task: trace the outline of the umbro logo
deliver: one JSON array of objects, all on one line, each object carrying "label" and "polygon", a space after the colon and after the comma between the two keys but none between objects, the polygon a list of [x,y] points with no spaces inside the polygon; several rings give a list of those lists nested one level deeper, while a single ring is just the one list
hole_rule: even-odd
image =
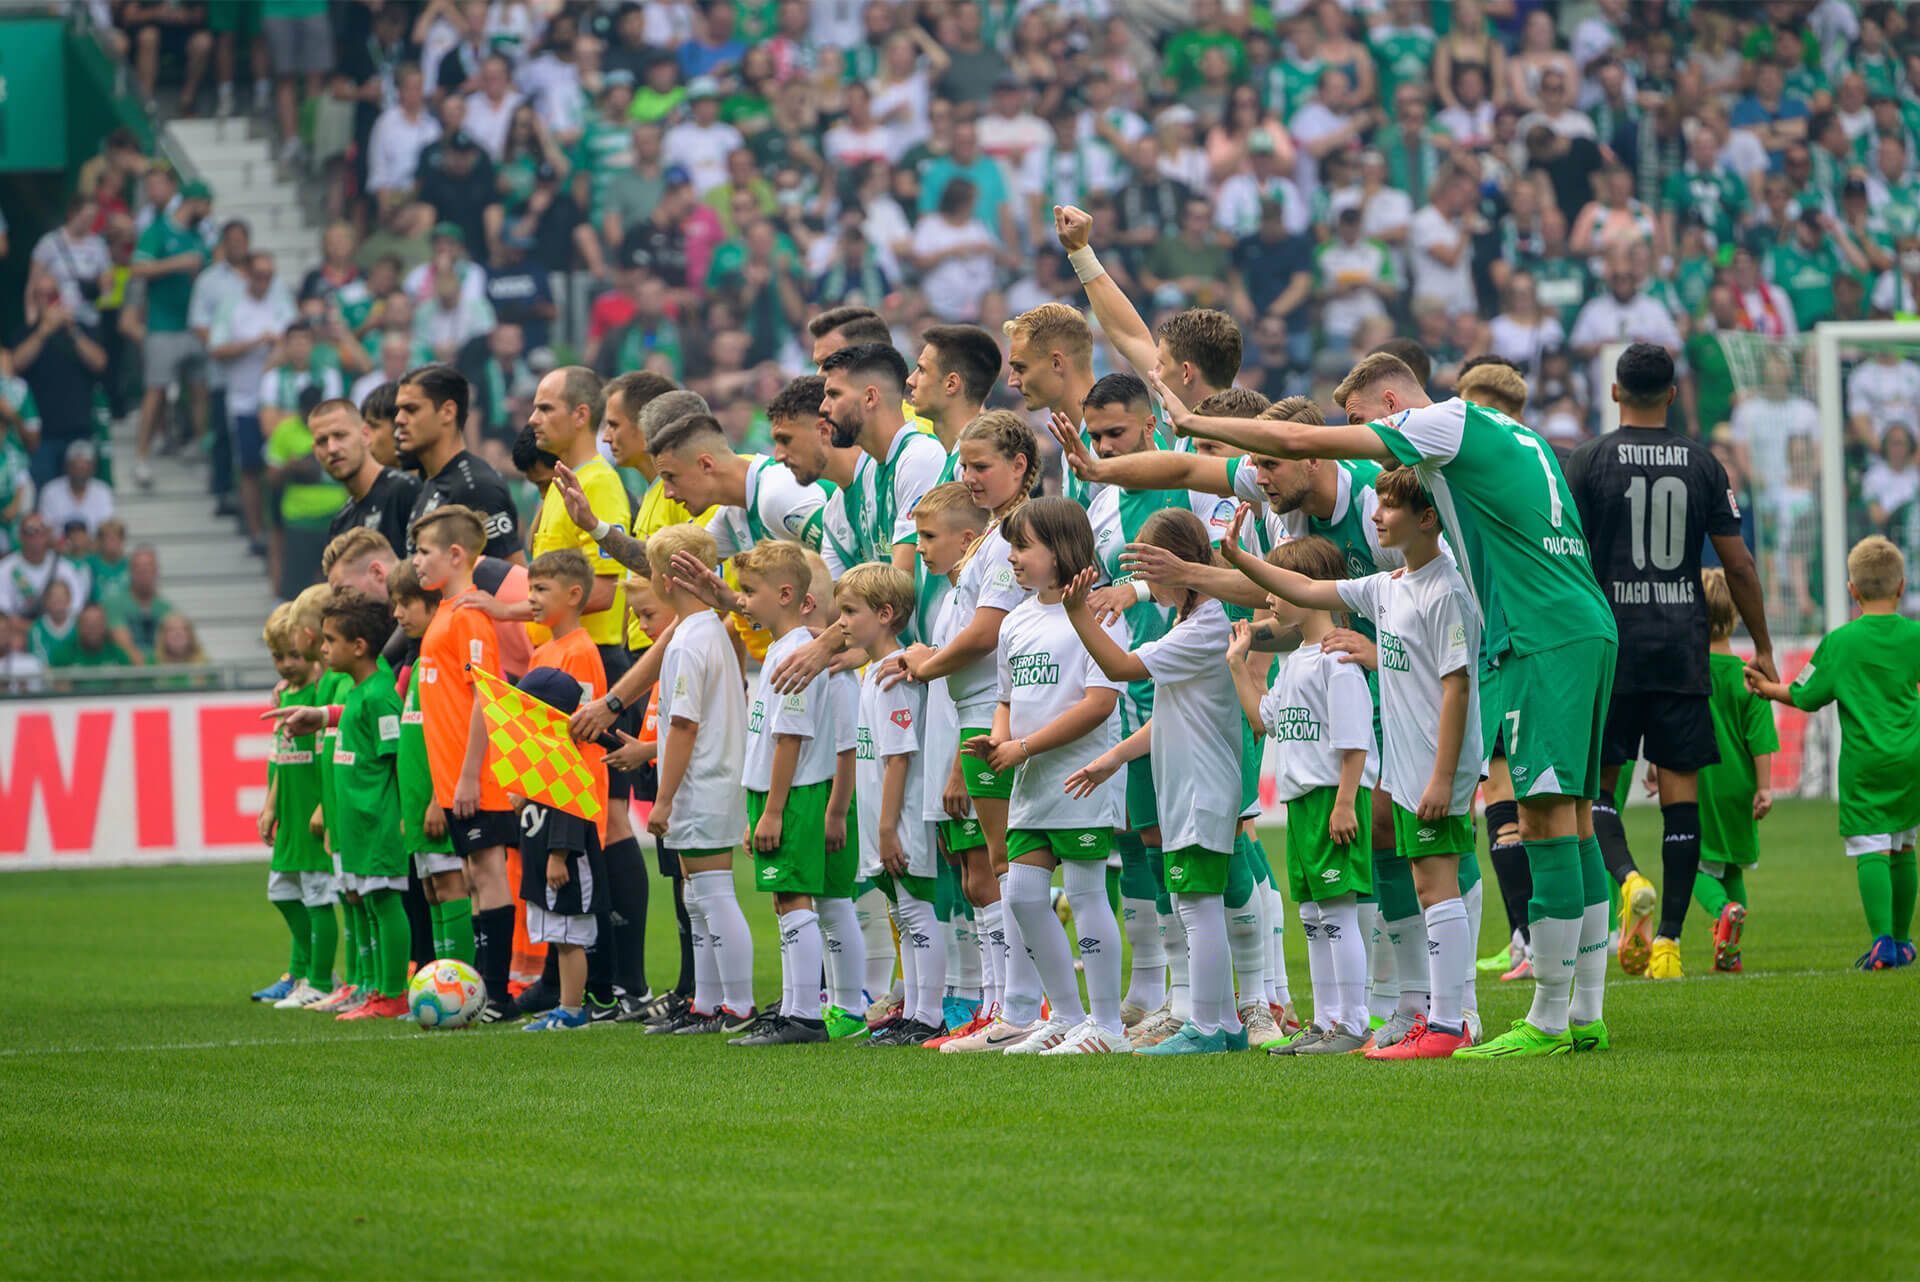
[{"label": "umbro logo", "polygon": [[1318,925],[1313,923],[1303,923],[1303,927],[1307,940],[1311,942],[1317,938],[1319,929]]},{"label": "umbro logo", "polygon": [[1324,871],[1321,875],[1323,881],[1331,883],[1339,880],[1341,875],[1340,870],[1329,868]]},{"label": "umbro logo", "polygon": [[1096,844],[1097,838],[1097,834],[1090,832],[1079,834],[1078,843],[1082,847],[1091,847]]},{"label": "umbro logo", "polygon": [[762,869],[761,876],[763,880],[772,880],[777,878],[780,870],[776,867],[769,867]]},{"label": "umbro logo", "polygon": [[1430,957],[1438,956],[1440,951],[1440,945],[1438,941],[1429,939],[1427,948]]},{"label": "umbro logo", "polygon": [[1431,828],[1420,828],[1416,834],[1417,838],[1422,841],[1431,841],[1437,835],[1435,829]]},{"label": "umbro logo", "polygon": [[1083,954],[1098,953],[1100,949],[1100,940],[1082,937],[1076,941],[1079,951]]},{"label": "umbro logo", "polygon": [[930,945],[931,937],[925,933],[916,931],[911,933],[908,937],[915,948],[920,949],[926,948]]},{"label": "umbro logo", "polygon": [[1172,866],[1167,869],[1167,873],[1169,877],[1177,878],[1184,877],[1184,866]]},{"label": "umbro logo", "polygon": [[1341,936],[1341,927],[1337,923],[1327,922],[1322,924],[1322,929],[1327,939],[1332,940],[1338,940]]}]

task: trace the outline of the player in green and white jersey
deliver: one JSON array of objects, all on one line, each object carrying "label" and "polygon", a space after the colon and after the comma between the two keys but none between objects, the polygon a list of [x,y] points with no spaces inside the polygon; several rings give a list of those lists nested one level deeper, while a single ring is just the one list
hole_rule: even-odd
[{"label": "player in green and white jersey", "polygon": [[832,425],[832,444],[837,448],[860,447],[875,465],[847,492],[848,519],[863,546],[862,560],[885,560],[909,575],[915,562],[912,510],[920,497],[938,481],[948,460],[937,438],[909,427],[900,409],[910,374],[905,360],[889,344],[871,343],[842,348],[820,364],[826,385],[820,411]]},{"label": "player in green and white jersey", "polygon": [[1363,358],[1337,391],[1350,424],[1321,426],[1197,418],[1160,388],[1177,429],[1285,458],[1369,459],[1417,467],[1439,510],[1449,545],[1482,613],[1486,648],[1494,663],[1494,680],[1482,696],[1483,743],[1503,730],[1534,882],[1532,905],[1536,987],[1531,1012],[1507,1033],[1461,1053],[1483,1057],[1556,1054],[1572,1049],[1567,1013],[1574,961],[1582,947],[1604,947],[1606,937],[1583,939],[1582,919],[1587,886],[1605,873],[1591,825],[1591,802],[1598,792],[1601,731],[1608,705],[1617,641],[1613,618],[1591,570],[1579,516],[1553,452],[1537,434],[1503,413],[1455,399],[1434,406],[1405,362],[1385,353]]}]

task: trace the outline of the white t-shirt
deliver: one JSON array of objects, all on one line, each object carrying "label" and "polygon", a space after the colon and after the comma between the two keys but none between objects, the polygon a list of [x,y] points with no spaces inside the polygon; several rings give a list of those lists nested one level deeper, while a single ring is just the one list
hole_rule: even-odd
[{"label": "white t-shirt", "polygon": [[[926,683],[926,727],[924,740],[923,817],[928,823],[951,819],[942,802],[945,786],[958,753],[960,725],[958,711],[951,694],[948,678],[942,677]],[[931,626],[927,629],[931,644],[936,648],[946,645],[964,626],[966,618],[952,610],[952,603],[959,596],[957,590],[940,577],[928,601]]]},{"label": "white t-shirt", "polygon": [[[1450,315],[1477,311],[1477,300],[1473,284],[1471,243],[1458,223],[1430,204],[1420,209],[1414,216],[1410,225],[1412,296],[1416,299],[1426,296],[1444,300]],[[1452,248],[1458,244],[1463,251],[1451,266],[1442,263],[1430,252],[1437,248]]]},{"label": "white t-shirt", "polygon": [[1565,341],[1564,328],[1557,317],[1544,313],[1531,325],[1523,324],[1504,314],[1495,316],[1488,324],[1489,349],[1492,353],[1528,369],[1542,351],[1561,347]]},{"label": "white t-shirt", "polygon": [[1861,482],[1862,496],[1889,515],[1920,496],[1920,469],[1911,462],[1903,469],[1895,470],[1884,459],[1876,459],[1866,472]]},{"label": "white t-shirt", "polygon": [[1267,736],[1276,742],[1276,798],[1285,801],[1299,797],[1314,789],[1339,785],[1345,751],[1365,750],[1368,755],[1360,786],[1373,788],[1378,781],[1378,751],[1373,732],[1373,700],[1364,675],[1355,664],[1340,662],[1340,656],[1317,644],[1303,645],[1284,657],[1273,684],[1261,702],[1260,713]]},{"label": "white t-shirt", "polygon": [[[1087,653],[1061,604],[1044,605],[1036,598],[1025,601],[1008,615],[1001,628],[996,654],[999,701],[1009,705],[1010,736],[1016,741],[1039,731],[1080,702],[1089,689],[1124,691],[1125,683],[1107,678]],[[1033,830],[1115,827],[1124,823],[1124,775],[1116,773],[1086,799],[1071,798],[1065,790],[1066,779],[1118,742],[1118,701],[1113,712],[1089,734],[1053,750],[1037,753],[1016,768],[1009,811],[1008,827]],[[1126,629],[1117,621],[1104,629],[1123,649],[1127,644]]]},{"label": "white t-shirt", "polygon": [[903,116],[884,125],[892,134],[890,156],[896,158],[929,135],[930,78],[924,69],[916,69],[906,80],[892,84],[884,84],[877,78],[869,82],[871,110],[875,120],[884,121],[902,105],[907,109]]},{"label": "white t-shirt", "polygon": [[1155,685],[1151,763],[1164,850],[1171,851],[1194,845],[1218,853],[1231,853],[1241,807],[1242,732],[1239,700],[1225,656],[1232,628],[1219,601],[1205,600],[1186,619],[1175,623],[1163,637],[1140,646],[1136,652]]},{"label": "white t-shirt", "polygon": [[496,165],[501,162],[513,114],[525,99],[509,88],[497,108],[483,91],[467,95],[463,128],[470,134]]},{"label": "white t-shirt", "polygon": [[1385,572],[1336,584],[1342,600],[1351,608],[1375,622],[1378,631],[1380,700],[1384,755],[1381,778],[1395,803],[1410,812],[1417,809],[1436,762],[1442,698],[1441,677],[1464,670],[1469,684],[1464,731],[1453,783],[1449,815],[1469,815],[1484,763],[1479,708],[1478,665],[1481,625],[1478,610],[1467,584],[1447,557],[1436,557],[1425,566],[1398,574]]},{"label": "white t-shirt", "polygon": [[876,123],[864,130],[856,129],[844,121],[826,131],[822,138],[822,148],[825,159],[836,168],[849,169],[870,162],[892,165],[901,153],[898,132]]},{"label": "white t-shirt", "polygon": [[19,616],[36,616],[40,609],[40,600],[51,580],[57,575],[67,582],[72,594],[75,614],[86,602],[89,580],[85,570],[50,550],[39,565],[28,562],[23,551],[16,551],[0,559],[0,613]]},{"label": "white t-shirt", "polygon": [[1858,365],[1846,382],[1846,408],[1849,416],[1866,416],[1877,436],[1896,422],[1903,423],[1911,429],[1920,428],[1920,365],[1903,359],[1889,366],[1876,360]]},{"label": "white t-shirt", "polygon": [[835,754],[856,750],[858,745],[860,684],[860,678],[851,672],[839,672],[830,675],[830,692],[834,722]]},{"label": "white t-shirt", "polygon": [[740,784],[745,747],[747,714],[739,661],[718,614],[702,610],[682,620],[663,654],[659,688],[659,735],[663,753],[674,718],[695,722],[698,731],[687,768],[673,802],[665,845],[677,851],[732,850],[740,845],[747,826],[745,794]]},{"label": "white t-shirt", "polygon": [[1791,470],[1788,461],[1790,439],[1798,436],[1817,442],[1820,431],[1819,413],[1813,402],[1805,398],[1791,395],[1779,400],[1770,399],[1761,394],[1743,400],[1735,407],[1729,424],[1734,442],[1748,446],[1754,480],[1764,487],[1789,483]]},{"label": "white t-shirt", "polygon": [[912,252],[922,258],[965,246],[975,251],[942,260],[923,274],[922,287],[932,312],[946,321],[970,321],[978,318],[983,298],[994,287],[993,258],[996,242],[985,224],[974,218],[957,227],[936,214],[923,215],[913,231]]},{"label": "white t-shirt", "polygon": [[907,756],[908,765],[901,810],[895,831],[906,856],[910,875],[929,878],[935,874],[934,857],[925,822],[915,801],[923,796],[921,745],[925,692],[917,683],[901,681],[889,689],[881,689],[879,664],[868,666],[861,680],[856,780],[862,874],[868,876],[880,870],[879,839],[886,765],[889,758]]},{"label": "white t-shirt", "polygon": [[417,117],[410,117],[398,105],[387,108],[376,120],[368,140],[368,191],[404,190],[412,186],[415,181],[420,153],[441,135],[441,126],[431,113],[423,109]]},{"label": "white t-shirt", "polygon": [[79,520],[84,522],[90,535],[97,534],[100,525],[112,517],[114,510],[114,494],[111,487],[96,477],[89,479],[80,495],[75,495],[70,484],[63,476],[54,480],[40,493],[39,510],[53,532],[62,532],[70,521]]},{"label": "white t-shirt", "polygon": [[707,192],[727,182],[726,160],[729,154],[744,145],[743,136],[734,126],[720,122],[704,127],[690,120],[667,129],[662,141],[664,159],[670,165],[681,165],[689,171],[696,192]]},{"label": "white t-shirt", "polygon": [[770,792],[776,735],[795,735],[803,740],[790,784],[797,787],[832,781],[837,755],[832,701],[828,681],[817,678],[799,692],[782,696],[772,688],[772,675],[788,655],[812,639],[810,631],[801,626],[770,643],[764,659],[748,717],[741,783],[747,789],[762,793]]},{"label": "white t-shirt", "polygon": [[[265,298],[256,298],[249,292],[243,292],[229,302],[215,319],[209,332],[209,347],[216,348],[244,340],[253,340],[269,335],[280,336],[297,318],[297,311],[289,298],[279,291],[270,291]],[[228,382],[227,409],[231,415],[254,414],[259,410],[262,379],[272,348],[256,346],[231,359],[213,362],[221,367]]]},{"label": "white t-shirt", "polygon": [[752,455],[746,480],[746,507],[718,507],[706,526],[715,537],[722,559],[751,547],[758,541],[755,533],[756,523],[769,537],[798,543],[817,550],[820,544],[820,523],[816,520],[826,503],[827,495],[819,485],[802,486],[785,465],[777,463],[768,455]]},{"label": "white t-shirt", "polygon": [[[1032,595],[1016,582],[1009,562],[1010,546],[997,525],[986,533],[965,564],[943,614],[952,618],[950,637],[961,631],[979,609],[999,609],[1010,613]],[[948,677],[949,691],[955,703],[961,728],[991,728],[994,705],[998,700],[998,656],[990,651]]]}]

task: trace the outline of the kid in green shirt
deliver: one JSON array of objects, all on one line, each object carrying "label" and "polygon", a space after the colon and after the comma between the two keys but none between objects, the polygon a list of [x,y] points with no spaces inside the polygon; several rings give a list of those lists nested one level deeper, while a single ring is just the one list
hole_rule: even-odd
[{"label": "kid in green shirt", "polygon": [[1862,609],[1862,615],[1825,636],[1790,688],[1748,667],[1747,686],[1765,697],[1809,712],[1837,702],[1842,741],[1839,768],[1839,823],[1847,854],[1856,860],[1858,884],[1873,944],[1855,964],[1874,971],[1911,964],[1915,954],[1911,930],[1920,878],[1916,878],[1915,840],[1920,824],[1920,623],[1897,614],[1905,588],[1904,559],[1896,545],[1876,534],[1859,541],[1848,555],[1849,592]]},{"label": "kid in green shirt", "polygon": [[392,1018],[407,1014],[406,987],[411,933],[402,900],[407,880],[407,860],[402,833],[397,769],[402,703],[391,668],[380,652],[391,630],[391,612],[386,603],[353,590],[334,594],[322,612],[322,651],[327,667],[351,680],[338,721],[332,767],[333,789],[339,820],[329,831],[353,833],[354,840],[341,857],[348,899],[364,907],[363,929],[370,925],[376,964],[367,979],[374,996],[339,1019]]}]

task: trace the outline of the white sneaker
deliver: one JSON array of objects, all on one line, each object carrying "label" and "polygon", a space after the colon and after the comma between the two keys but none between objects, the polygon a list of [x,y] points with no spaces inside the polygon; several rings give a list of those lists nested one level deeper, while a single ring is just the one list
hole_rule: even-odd
[{"label": "white sneaker", "polygon": [[1059,1044],[1039,1051],[1043,1055],[1060,1055],[1084,1053],[1131,1053],[1133,1048],[1123,1034],[1102,1027],[1090,1017],[1073,1028]]},{"label": "white sneaker", "polygon": [[1005,1047],[1005,1054],[1038,1054],[1061,1044],[1082,1021],[1073,1021],[1062,1015],[1055,1015],[1044,1022],[1037,1024],[1025,1038]]},{"label": "white sneaker", "polygon": [[1463,1019],[1471,1044],[1478,1045],[1482,1043],[1482,1024],[1479,1012],[1475,1009],[1466,1009],[1462,1011]]},{"label": "white sneaker", "polygon": [[1375,1047],[1388,1047],[1396,1044],[1408,1035],[1416,1025],[1416,1018],[1396,1010],[1389,1018],[1386,1024],[1373,1032],[1373,1042]]},{"label": "white sneaker", "polygon": [[967,1036],[942,1043],[939,1049],[942,1053],[999,1052],[1028,1035],[1037,1025],[1017,1025],[996,1017],[983,1028]]},{"label": "white sneaker", "polygon": [[136,460],[133,469],[133,474],[136,484],[143,490],[153,488],[153,476],[151,468],[145,460]]},{"label": "white sneaker", "polygon": [[303,978],[286,996],[273,1004],[275,1009],[300,1009],[320,1001],[327,997],[327,993],[313,986]]}]

